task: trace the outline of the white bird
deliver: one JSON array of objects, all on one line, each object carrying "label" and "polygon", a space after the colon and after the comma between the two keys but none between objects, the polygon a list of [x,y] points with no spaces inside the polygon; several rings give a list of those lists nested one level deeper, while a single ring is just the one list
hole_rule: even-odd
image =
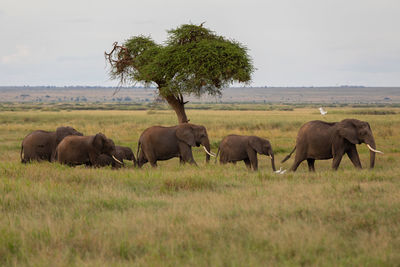
[{"label": "white bird", "polygon": [[321,107],[320,106],[319,110],[321,114],[322,116],[323,114],[323,116],[327,114],[329,112],[326,111]]},{"label": "white bird", "polygon": [[282,170],[282,167],[280,167],[280,169],[276,171],[275,172],[275,173],[279,174],[283,174],[287,171],[286,170]]}]

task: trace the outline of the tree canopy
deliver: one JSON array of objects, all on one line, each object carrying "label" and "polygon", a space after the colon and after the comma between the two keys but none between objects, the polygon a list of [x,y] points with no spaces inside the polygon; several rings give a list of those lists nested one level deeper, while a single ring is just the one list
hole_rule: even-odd
[{"label": "tree canopy", "polygon": [[124,84],[138,82],[156,85],[161,96],[168,102],[178,115],[179,122],[188,122],[184,108],[183,95],[190,95],[201,96],[202,94],[221,95],[223,88],[235,82],[250,82],[253,69],[252,61],[247,52],[247,48],[238,42],[217,35],[202,25],[185,24],[168,31],[168,37],[165,43],[161,45],[156,43],[149,37],[142,35],[131,37],[121,45],[115,42],[110,53],[104,53],[111,67],[110,72],[111,78],[118,79]]}]

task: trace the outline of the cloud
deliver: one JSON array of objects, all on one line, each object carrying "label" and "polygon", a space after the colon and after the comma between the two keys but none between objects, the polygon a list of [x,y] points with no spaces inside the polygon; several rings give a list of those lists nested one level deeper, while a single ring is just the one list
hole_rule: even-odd
[{"label": "cloud", "polygon": [[89,23],[93,23],[93,20],[88,18],[70,18],[62,20],[62,22],[66,23],[83,24]]},{"label": "cloud", "polygon": [[17,45],[15,48],[16,51],[14,53],[7,55],[1,57],[0,62],[4,64],[12,64],[19,63],[26,60],[30,55],[30,50],[28,46],[22,45]]}]

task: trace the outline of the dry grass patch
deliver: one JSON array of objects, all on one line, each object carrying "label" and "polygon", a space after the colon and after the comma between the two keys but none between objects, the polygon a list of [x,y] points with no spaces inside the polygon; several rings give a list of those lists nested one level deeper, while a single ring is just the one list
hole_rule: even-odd
[{"label": "dry grass patch", "polygon": [[[257,266],[274,265],[394,265],[400,263],[400,187],[398,158],[400,154],[399,146],[400,118],[392,114],[377,116],[364,113],[350,116],[370,122],[379,149],[384,151],[385,155],[377,155],[375,170],[356,170],[345,156],[337,173],[331,170],[331,161],[316,161],[316,173],[308,173],[306,163],[302,164],[297,172],[280,175],[272,173],[269,158],[259,155],[259,172],[248,171],[243,163],[233,165],[205,164],[205,156],[201,148],[193,148],[193,154],[199,166],[179,165],[179,159],[161,162],[155,170],[147,164],[141,169],[134,169],[131,165],[118,171],[110,168],[93,169],[82,167],[70,168],[66,166],[44,162],[24,165],[19,162],[19,146],[24,136],[34,129],[54,130],[58,125],[70,125],[88,135],[101,131],[115,140],[117,144],[128,145],[135,151],[138,137],[143,130],[152,125],[174,125],[176,121],[174,114],[168,111],[149,113],[145,111],[62,111],[58,112],[40,111],[19,111],[0,113],[0,139],[2,152],[0,156],[0,265],[130,265],[174,266],[179,265]],[[308,120],[323,119],[314,109],[294,107],[294,111],[241,111],[187,110],[191,122],[206,125],[214,152],[223,137],[231,133],[259,135],[269,139],[276,152],[277,167],[289,168],[293,159],[282,164],[278,163],[294,146],[298,127]],[[338,121],[349,116],[353,109],[330,108],[326,121]],[[368,166],[369,152],[365,146],[357,146],[363,166]]]}]

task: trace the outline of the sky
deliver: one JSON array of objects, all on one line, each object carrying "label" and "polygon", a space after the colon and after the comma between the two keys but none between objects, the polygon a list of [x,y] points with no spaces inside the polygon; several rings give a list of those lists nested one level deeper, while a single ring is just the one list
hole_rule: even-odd
[{"label": "sky", "polygon": [[109,79],[104,53],[112,48],[113,41],[123,42],[130,37],[141,34],[150,36],[159,44],[166,40],[167,30],[189,23],[198,24],[205,22],[204,26],[227,38],[236,40],[247,47],[256,69],[252,78],[251,86],[328,86],[351,85],[376,86],[400,86],[400,0],[204,0],[130,0],[0,0],[0,86],[44,85],[59,86],[82,85],[118,86],[118,81]]}]

